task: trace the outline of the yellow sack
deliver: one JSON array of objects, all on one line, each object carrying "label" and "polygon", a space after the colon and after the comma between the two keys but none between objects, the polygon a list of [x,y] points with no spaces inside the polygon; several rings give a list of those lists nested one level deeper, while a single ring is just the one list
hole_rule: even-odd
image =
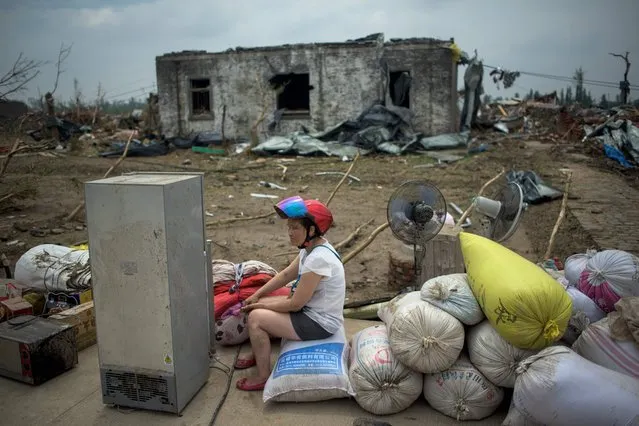
[{"label": "yellow sack", "polygon": [[458,63],[460,60],[462,53],[461,49],[460,48],[456,43],[452,43],[448,48],[452,50],[453,58],[453,63]]},{"label": "yellow sack", "polygon": [[473,293],[487,318],[503,338],[516,347],[524,349],[543,349],[561,338],[565,331],[572,312],[572,300],[561,284],[539,267],[516,253],[489,239],[473,234],[462,232],[460,236],[461,248],[470,285]]}]

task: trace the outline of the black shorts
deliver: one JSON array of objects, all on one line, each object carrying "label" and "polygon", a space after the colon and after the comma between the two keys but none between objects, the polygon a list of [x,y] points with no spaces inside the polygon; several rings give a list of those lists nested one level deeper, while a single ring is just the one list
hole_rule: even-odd
[{"label": "black shorts", "polygon": [[290,315],[291,321],[294,329],[299,338],[303,341],[314,340],[323,340],[333,335],[328,332],[316,322],[308,316],[302,311],[297,312],[291,312]]}]

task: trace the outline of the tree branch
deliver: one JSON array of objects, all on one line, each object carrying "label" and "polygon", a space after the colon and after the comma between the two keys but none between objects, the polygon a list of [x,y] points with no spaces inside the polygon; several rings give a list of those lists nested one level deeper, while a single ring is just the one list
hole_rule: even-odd
[{"label": "tree branch", "polygon": [[59,51],[58,58],[56,65],[57,72],[53,90],[49,92],[52,96],[54,94],[58,87],[60,75],[66,71],[62,69],[62,65],[66,59],[67,59],[71,52],[72,44],[66,47],[65,47],[64,43],[62,43]]},{"label": "tree branch", "polygon": [[[129,137],[122,154],[116,162],[116,163],[111,166],[103,176],[103,180],[110,176],[111,173],[123,162],[127,155],[131,141],[133,137],[133,131]],[[85,205],[84,199],[64,220],[69,221],[73,219]]]},{"label": "tree branch", "polygon": [[19,152],[27,148],[26,146],[21,146],[21,141],[18,137],[9,153],[7,155],[5,159],[5,160],[0,168],[0,179],[3,177],[11,160],[12,157]]},{"label": "tree branch", "polygon": [[338,183],[334,190],[333,190],[325,204],[328,206],[341,186],[349,175],[352,170],[354,167],[356,162],[360,155],[359,149],[351,164],[346,173]]},{"label": "tree branch", "polygon": [[[495,182],[505,174],[505,169],[502,169],[499,174],[494,177],[485,183],[476,194],[475,198],[482,196],[484,192],[489,186]],[[457,226],[461,226],[469,215],[470,215],[475,206],[475,202],[473,201],[463,214],[456,224]]]},{"label": "tree branch", "polygon": [[[22,145],[21,139],[17,138],[9,153],[7,155],[4,162],[0,168],[0,180],[6,172],[8,166],[12,156],[13,156],[19,152],[28,148],[27,146]],[[18,133],[22,133],[22,128],[25,121],[31,114],[25,114],[21,119],[18,126]]]},{"label": "tree branch", "polygon": [[629,61],[629,52],[627,51],[626,50],[625,54],[611,53],[608,54],[612,56],[620,58],[624,60],[626,66],[624,74],[624,81],[628,81],[628,77],[629,71],[631,64]]},{"label": "tree branch", "polygon": [[544,257],[541,261],[549,259],[552,254],[552,251],[557,233],[562,222],[565,216],[570,187],[572,179],[572,171],[567,169],[563,169],[560,171],[566,175],[566,179],[563,197],[561,205],[560,212],[550,236],[549,242]]},{"label": "tree branch", "polygon": [[22,53],[20,53],[10,70],[5,73],[0,79],[0,99],[6,99],[10,94],[19,93],[25,90],[27,84],[40,74],[40,68],[47,62],[32,60],[24,57]]},{"label": "tree branch", "polygon": [[383,231],[391,225],[387,222],[375,229],[367,239],[357,247],[347,254],[342,258],[342,263],[345,264],[353,258],[373,242],[374,239]]}]

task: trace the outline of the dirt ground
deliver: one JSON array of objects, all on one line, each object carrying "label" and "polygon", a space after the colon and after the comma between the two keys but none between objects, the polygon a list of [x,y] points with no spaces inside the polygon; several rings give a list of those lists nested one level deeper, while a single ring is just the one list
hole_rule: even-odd
[{"label": "dirt ground", "polygon": [[[327,237],[334,244],[343,240],[356,228],[372,219],[352,245],[357,246],[378,226],[386,221],[387,202],[392,192],[404,181],[414,179],[428,180],[439,188],[448,202],[453,202],[465,209],[481,186],[503,168],[535,171],[550,185],[563,189],[563,179],[559,169],[577,162],[594,166],[590,157],[542,143],[508,140],[494,143],[489,150],[450,164],[441,164],[424,154],[404,156],[366,156],[359,159],[351,173],[362,181],[343,184],[330,204],[336,224]],[[317,176],[317,172],[345,172],[351,164],[336,158],[292,158],[276,157],[260,158],[244,155],[221,157],[179,150],[162,157],[125,159],[115,173],[142,171],[202,171],[206,173],[205,206],[208,222],[242,216],[254,216],[269,213],[275,200],[251,197],[251,193],[273,194],[281,198],[296,194],[326,201],[340,179],[337,175]],[[0,186],[0,195],[28,187],[26,198],[15,198],[0,205],[0,250],[14,263],[28,248],[45,243],[69,245],[83,241],[87,236],[83,210],[71,222],[64,219],[83,199],[83,182],[99,178],[118,160],[87,156],[90,149],[81,154],[66,153],[58,156],[32,154],[13,157]],[[294,258],[289,245],[284,222],[271,216],[267,218],[207,227],[208,237],[215,242],[214,257],[237,262],[258,258],[279,270]],[[387,289],[388,255],[396,240],[387,228],[372,244],[346,265],[349,303],[394,294]],[[517,235],[505,244],[529,259],[540,261],[560,209],[561,200],[528,207]],[[553,254],[563,260],[569,255],[594,246],[593,240],[585,233],[569,211],[557,237]],[[288,189],[284,190],[261,187],[259,181],[273,182]],[[287,167],[286,178],[282,179],[282,165]],[[344,256],[353,246],[340,250]]]}]

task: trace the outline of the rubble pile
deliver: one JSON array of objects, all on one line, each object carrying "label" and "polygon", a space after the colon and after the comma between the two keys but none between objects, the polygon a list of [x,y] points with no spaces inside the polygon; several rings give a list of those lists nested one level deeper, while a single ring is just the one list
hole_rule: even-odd
[{"label": "rubble pile", "polygon": [[484,130],[495,131],[522,138],[557,144],[572,144],[581,152],[598,155],[602,154],[628,169],[635,169],[639,163],[639,110],[632,105],[620,106],[607,109],[599,108],[582,108],[577,104],[567,106],[557,105],[552,97],[546,97],[550,102],[540,102],[539,99],[526,101],[518,100],[506,100],[484,105],[480,111],[477,128]]},{"label": "rubble pile", "polygon": [[[123,155],[128,141],[127,156],[163,156],[177,149],[187,149],[199,153],[218,155],[238,154],[249,150],[256,155],[303,155],[336,156],[349,159],[356,155],[379,154],[401,155],[415,152],[448,149],[466,149],[470,155],[485,151],[493,140],[503,137],[557,144],[573,144],[576,150],[597,157],[611,159],[625,169],[635,169],[639,162],[639,110],[632,105],[618,106],[606,109],[597,107],[583,108],[578,104],[560,105],[556,92],[529,99],[507,99],[479,105],[474,102],[471,110],[468,103],[478,95],[469,87],[459,92],[460,131],[456,133],[427,135],[414,128],[414,113],[411,109],[377,102],[363,108],[357,117],[349,117],[318,132],[303,125],[298,131],[287,134],[279,134],[274,123],[263,123],[263,137],[255,147],[250,145],[248,137],[228,139],[216,128],[167,138],[162,134],[156,97],[151,96],[147,108],[122,115],[102,114],[91,108],[61,112],[54,115],[31,111],[25,116],[13,120],[13,131],[26,135],[24,143],[33,145],[25,148],[34,150],[49,149],[87,151],[105,157],[117,157]],[[487,141],[481,147],[476,144],[477,140]],[[478,72],[484,73],[479,65]]]}]

